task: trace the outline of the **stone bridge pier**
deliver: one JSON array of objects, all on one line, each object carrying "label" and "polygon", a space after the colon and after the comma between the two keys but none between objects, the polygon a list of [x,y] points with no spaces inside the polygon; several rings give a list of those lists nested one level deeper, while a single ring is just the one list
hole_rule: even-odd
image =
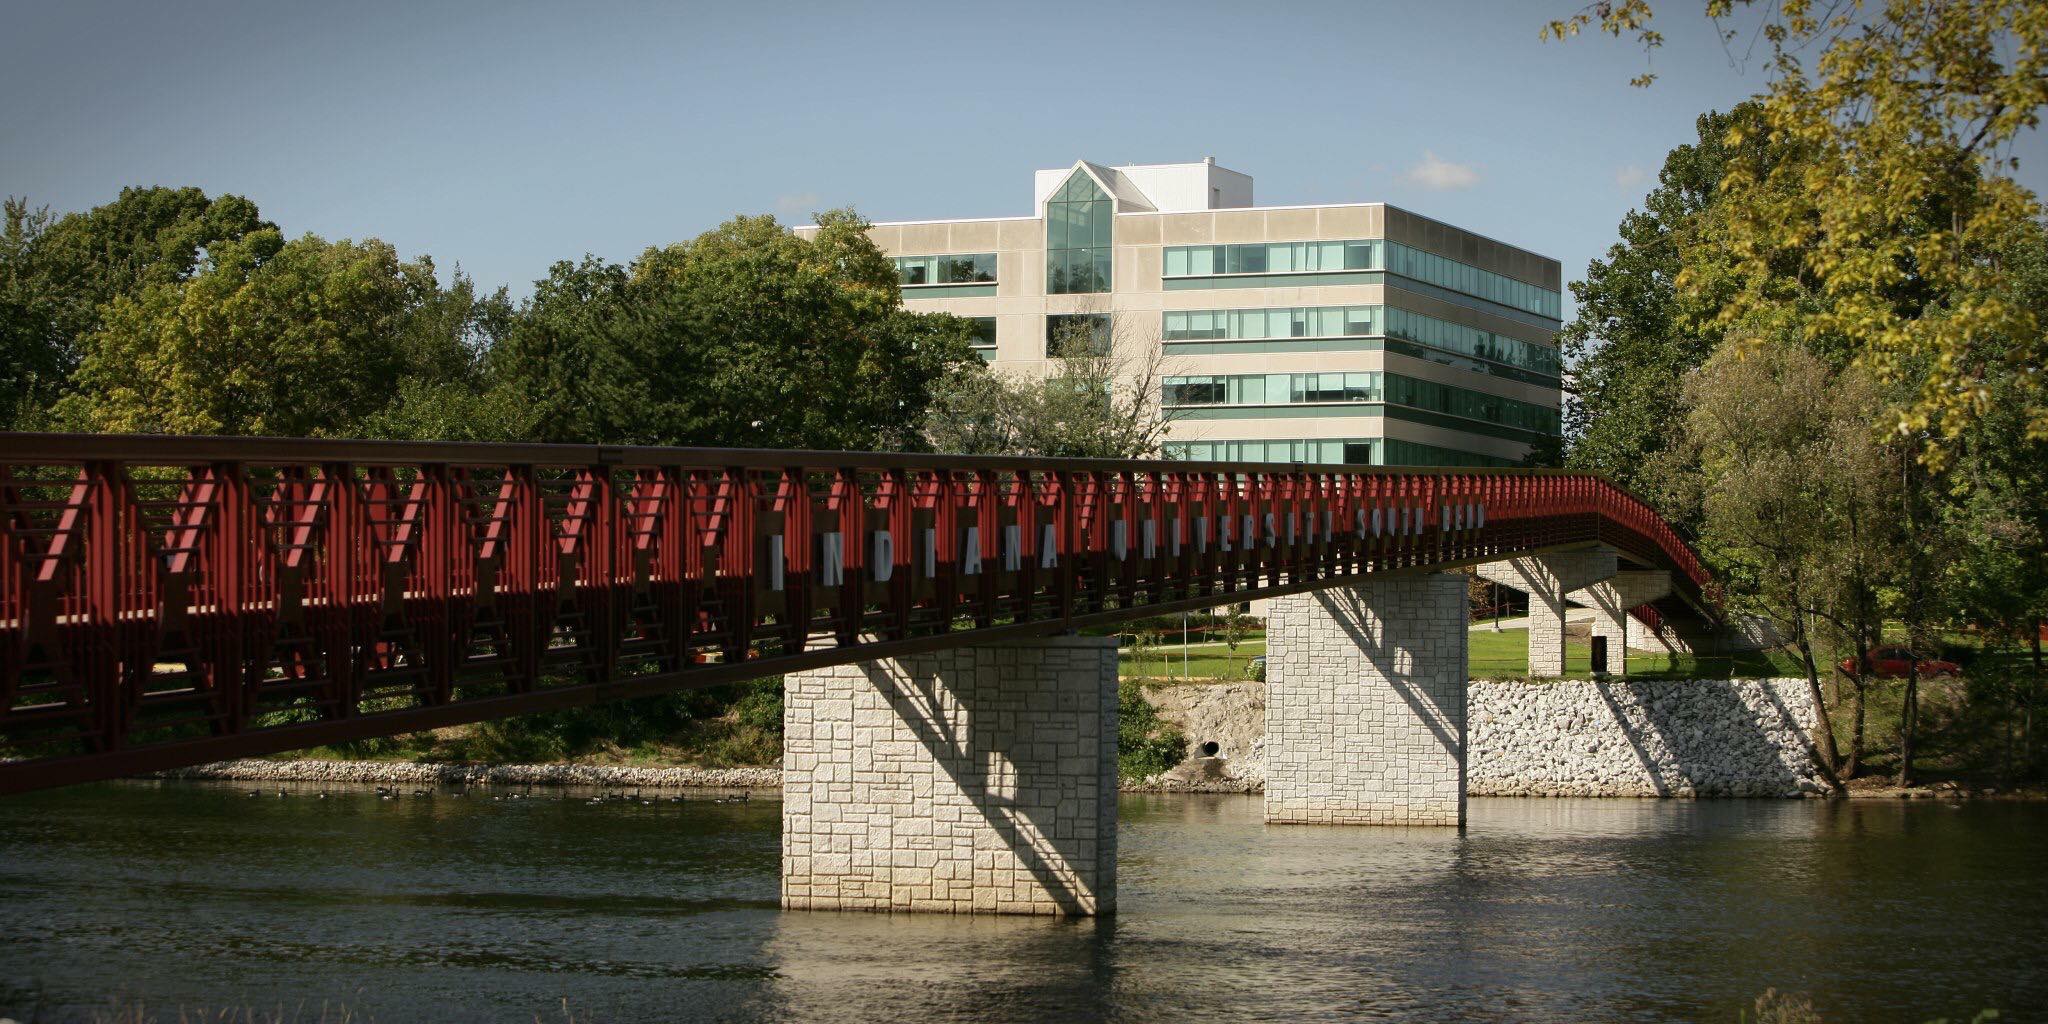
[{"label": "stone bridge pier", "polygon": [[1372,579],[1360,585],[1281,597],[1272,602],[1268,622],[1265,819],[1270,823],[1369,825],[1463,825],[1466,800],[1466,694],[1468,685],[1469,613],[1464,575],[1429,574]]},{"label": "stone bridge pier", "polygon": [[1081,916],[1112,913],[1115,905],[1117,657],[1114,637],[1058,637],[962,648],[794,673],[785,677],[782,902],[786,908]]}]

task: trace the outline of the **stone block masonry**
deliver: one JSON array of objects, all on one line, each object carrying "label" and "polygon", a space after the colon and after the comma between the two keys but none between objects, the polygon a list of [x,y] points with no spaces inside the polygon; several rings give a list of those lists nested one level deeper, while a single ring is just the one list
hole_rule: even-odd
[{"label": "stone block masonry", "polygon": [[1109,914],[1115,906],[1117,766],[1115,761],[1117,661],[1114,638],[1061,637],[943,651],[791,674],[785,678],[782,904],[793,909],[1071,915]]},{"label": "stone block masonry", "polygon": [[1433,574],[1376,579],[1359,586],[1282,597],[1273,601],[1268,626],[1265,819],[1272,823],[1383,825],[1462,825],[1465,811],[1465,711],[1468,651],[1466,582],[1462,575]]}]

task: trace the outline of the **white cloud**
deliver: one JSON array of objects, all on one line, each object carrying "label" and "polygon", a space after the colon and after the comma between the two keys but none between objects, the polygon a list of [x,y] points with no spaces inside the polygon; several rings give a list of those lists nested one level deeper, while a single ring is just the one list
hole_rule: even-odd
[{"label": "white cloud", "polygon": [[786,218],[807,218],[813,213],[817,212],[821,204],[821,197],[814,192],[803,193],[779,196],[776,202],[776,210],[779,216]]},{"label": "white cloud", "polygon": [[1433,190],[1452,190],[1470,188],[1481,180],[1476,166],[1446,161],[1426,149],[1423,159],[1405,173],[1404,180],[1414,185]]},{"label": "white cloud", "polygon": [[1632,188],[1645,184],[1650,178],[1648,171],[1639,165],[1629,164],[1617,169],[1614,175],[1614,181],[1617,186],[1623,188]]}]

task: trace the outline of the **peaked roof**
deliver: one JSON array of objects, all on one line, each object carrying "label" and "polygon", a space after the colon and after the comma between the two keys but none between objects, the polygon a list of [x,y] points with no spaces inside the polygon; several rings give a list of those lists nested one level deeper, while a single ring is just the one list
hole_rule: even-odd
[{"label": "peaked roof", "polygon": [[1078,160],[1073,167],[1089,174],[1118,205],[1120,213],[1126,210],[1154,212],[1157,208],[1144,193],[1140,190],[1124,175],[1115,169],[1084,160]]}]

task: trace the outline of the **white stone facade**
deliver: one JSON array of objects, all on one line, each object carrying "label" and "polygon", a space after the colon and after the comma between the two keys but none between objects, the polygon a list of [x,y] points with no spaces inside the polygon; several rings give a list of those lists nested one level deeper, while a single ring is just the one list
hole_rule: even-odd
[{"label": "white stone facade", "polygon": [[1273,601],[1268,627],[1265,818],[1272,823],[1408,825],[1461,825],[1465,809],[1465,711],[1468,653],[1466,582],[1462,575],[1434,574],[1373,579],[1359,586],[1282,597]]},{"label": "white stone facade", "polygon": [[1810,737],[1817,720],[1804,678],[1730,680],[1637,681],[1473,682],[1468,699],[1471,747],[1469,785],[1473,795],[1530,796],[1574,796],[1775,797],[1820,793],[1825,786],[1811,756]]},{"label": "white stone facade", "polygon": [[950,650],[791,674],[785,678],[782,903],[787,908],[1070,915],[1109,914],[1115,903],[1117,769],[1115,759],[1117,663],[1114,638],[1060,637]]}]

